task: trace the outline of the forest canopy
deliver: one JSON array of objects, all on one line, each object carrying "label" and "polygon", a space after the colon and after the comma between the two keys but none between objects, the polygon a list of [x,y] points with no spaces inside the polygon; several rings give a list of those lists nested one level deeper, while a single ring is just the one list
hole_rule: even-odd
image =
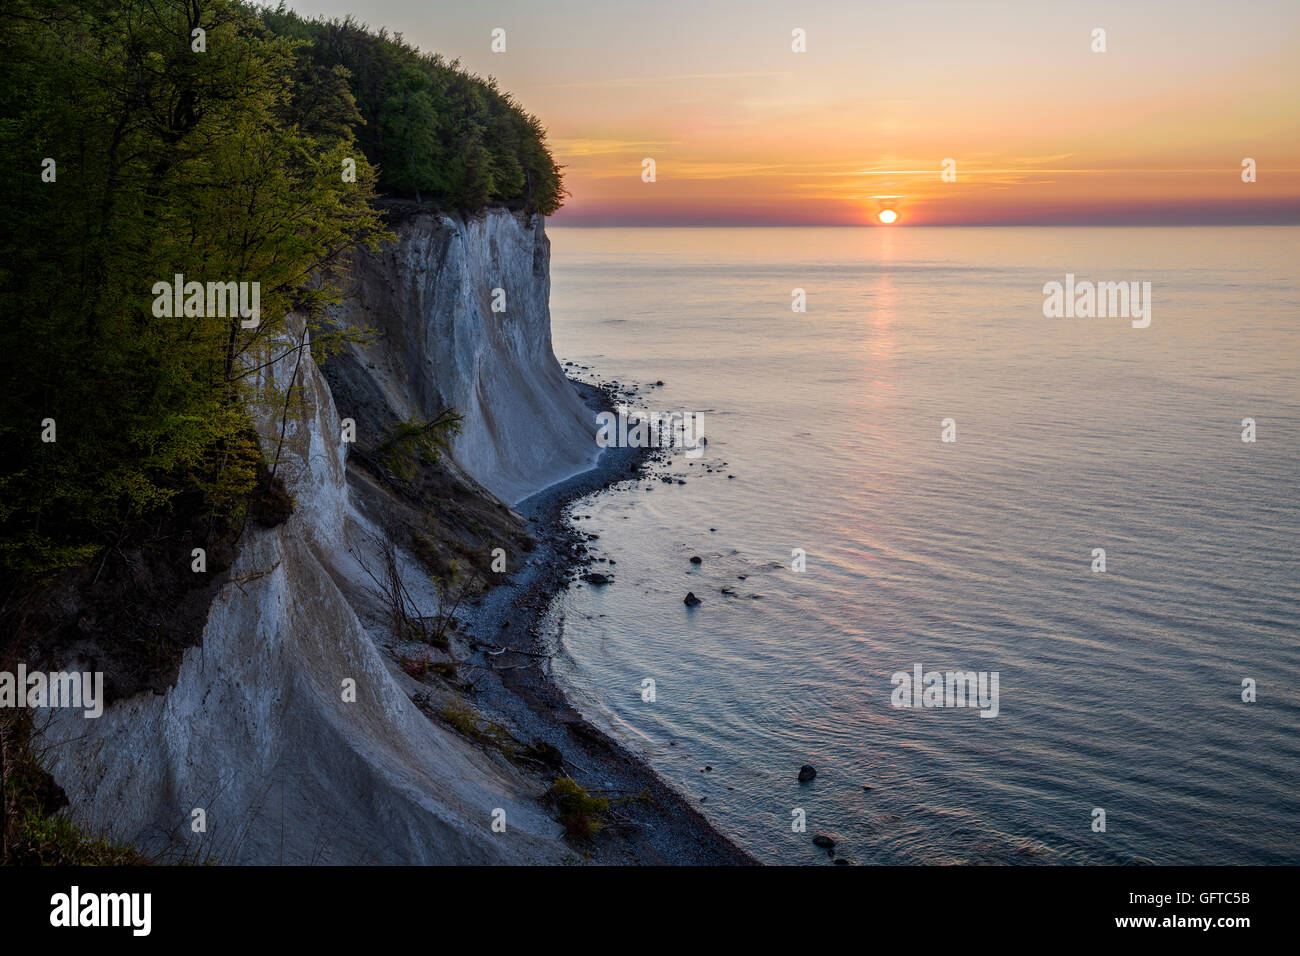
[{"label": "forest canopy", "polygon": [[[474,210],[493,203],[550,216],[562,204],[562,177],[545,142],[546,132],[537,117],[528,114],[492,80],[472,76],[435,54],[424,54],[387,30],[372,31],[352,19],[305,19],[282,5],[261,11],[262,20],[278,35],[300,41],[291,102],[291,120],[311,131],[347,122],[369,161],[378,166],[380,191],[435,200],[452,208]],[[363,122],[361,126],[323,105],[337,101],[335,90],[345,82]]]},{"label": "forest canopy", "polygon": [[[0,11],[0,143],[9,173],[0,179],[0,359],[5,385],[0,402],[0,583],[30,581],[95,560],[151,516],[166,515],[181,503],[217,524],[237,521],[267,470],[247,417],[256,363],[271,359],[291,313],[312,319],[341,294],[332,281],[352,250],[388,235],[374,202],[381,193],[417,198],[445,209],[472,212],[492,203],[544,215],[559,206],[563,187],[540,125],[493,85],[383,33],[347,21],[323,22],[229,0],[5,0]],[[176,278],[260,289],[258,322],[229,310],[158,310],[155,288]]]}]

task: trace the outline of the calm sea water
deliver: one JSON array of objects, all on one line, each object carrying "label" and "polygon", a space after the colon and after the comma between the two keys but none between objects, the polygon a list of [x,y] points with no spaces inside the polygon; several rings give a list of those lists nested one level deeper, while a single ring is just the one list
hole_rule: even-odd
[{"label": "calm sea water", "polygon": [[[555,601],[549,624],[564,646],[555,668],[578,703],[639,750],[724,830],[766,862],[827,862],[809,840],[816,830],[840,834],[840,853],[859,863],[1300,863],[1300,574],[1296,554],[1300,451],[1300,229],[551,229],[555,353],[622,382],[666,382],[644,396],[647,409],[703,412],[709,452],[694,464],[679,454],[668,467],[687,482],[629,484],[575,508],[600,555],[616,560],[614,585],[573,590]],[[890,675],[916,666],[1000,673],[1000,714],[991,720],[964,709],[894,709]],[[1080,280],[1152,282],[1152,326],[1135,330],[1126,318],[1044,319],[1042,286],[1071,272]],[[791,312],[792,289],[806,290],[807,313]],[[1242,442],[1242,418],[1256,419],[1258,441]],[[1242,703],[1242,680],[1257,681],[1258,702]],[[957,442],[941,442],[942,419],[956,420]],[[792,549],[807,551],[807,571],[791,571]],[[1093,548],[1105,548],[1107,572],[1092,572]],[[642,702],[642,679],[656,680],[657,701]],[[792,832],[793,809],[806,811],[807,833]],[[812,784],[796,782],[801,763],[818,767]],[[1093,809],[1106,811],[1106,832],[1093,832]],[[681,603],[688,589],[704,600],[695,610]]]}]

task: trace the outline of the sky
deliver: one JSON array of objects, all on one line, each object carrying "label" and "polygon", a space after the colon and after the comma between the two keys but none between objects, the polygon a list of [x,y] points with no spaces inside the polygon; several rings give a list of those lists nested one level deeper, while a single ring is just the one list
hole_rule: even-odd
[{"label": "sky", "polygon": [[[1293,0],[1075,2],[1071,0],[786,2],[713,0],[498,0],[287,0],[298,13],[334,17],[348,13],[497,81],[543,122],[571,195],[553,221],[571,225],[875,225],[882,209],[894,209],[899,225],[1046,224],[1215,224],[1300,222],[1300,2]],[[1255,160],[1255,182],[1243,182],[1243,159]],[[496,27],[505,31],[505,52],[491,50]],[[654,159],[654,182],[643,181],[644,160]],[[794,30],[803,30],[806,50],[794,52]],[[1097,29],[1104,30],[1105,52],[1094,52]]]}]

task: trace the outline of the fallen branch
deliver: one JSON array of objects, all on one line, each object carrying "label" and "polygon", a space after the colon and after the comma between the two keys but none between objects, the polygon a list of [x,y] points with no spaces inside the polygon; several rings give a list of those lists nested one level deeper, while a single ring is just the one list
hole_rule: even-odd
[{"label": "fallen branch", "polygon": [[524,656],[549,659],[553,654],[526,651],[502,646],[494,650],[486,650],[483,652],[489,656],[496,657],[508,652]]}]

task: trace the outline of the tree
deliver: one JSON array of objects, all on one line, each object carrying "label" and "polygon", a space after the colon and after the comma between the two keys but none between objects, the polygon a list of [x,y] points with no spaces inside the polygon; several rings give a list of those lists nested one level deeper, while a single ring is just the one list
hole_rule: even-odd
[{"label": "tree", "polygon": [[[16,173],[0,182],[0,214],[8,226],[0,251],[0,305],[11,319],[0,326],[0,358],[8,387],[0,398],[0,438],[11,453],[0,467],[0,573],[20,577],[38,576],[86,561],[125,528],[189,491],[205,495],[210,508],[235,509],[252,486],[260,457],[249,435],[250,365],[262,361],[291,309],[311,315],[339,295],[329,276],[358,242],[373,241],[381,229],[372,207],[374,174],[355,142],[340,73],[316,74],[316,108],[305,125],[294,125],[295,42],[276,36],[235,0],[147,0],[84,4],[11,2],[3,50],[0,139]],[[244,329],[239,314],[154,315],[154,286],[179,274],[187,280],[259,283],[261,314],[257,329]],[[356,162],[356,182],[345,182],[339,171],[348,157]],[[56,160],[55,181],[41,180],[44,157]],[[41,421],[55,421],[57,441],[42,441]],[[196,28],[206,33],[203,52],[192,48]]]}]

